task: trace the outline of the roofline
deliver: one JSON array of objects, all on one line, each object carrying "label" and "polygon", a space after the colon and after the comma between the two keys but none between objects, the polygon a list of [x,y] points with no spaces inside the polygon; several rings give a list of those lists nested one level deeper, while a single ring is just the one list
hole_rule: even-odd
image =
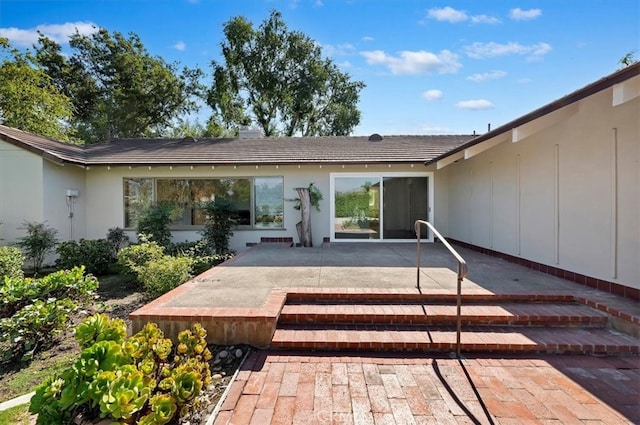
[{"label": "roofline", "polygon": [[511,121],[468,142],[430,160],[424,162],[424,165],[428,166],[450,156],[507,132],[574,103],[603,90],[634,77],[640,75],[640,62],[637,62],[592,83],[565,96]]},{"label": "roofline", "polygon": [[163,162],[88,162],[77,164],[86,167],[138,167],[187,166],[268,166],[315,165],[375,165],[398,164],[421,164],[426,166],[426,162],[419,159],[411,160],[359,160],[355,161],[343,160],[329,160],[283,161],[265,161],[259,162],[253,161],[249,162],[237,161],[223,161],[197,162],[191,161],[179,162],[175,161]]},{"label": "roofline", "polygon": [[[59,155],[53,154],[45,150],[31,144],[15,138],[0,131],[0,139],[6,142],[42,157],[42,158],[60,165],[67,164],[81,165],[86,165],[85,161],[67,159],[63,158]],[[54,139],[47,138],[52,141],[61,144],[64,143]],[[42,138],[46,136],[38,136]],[[32,132],[27,134],[33,134]]]}]

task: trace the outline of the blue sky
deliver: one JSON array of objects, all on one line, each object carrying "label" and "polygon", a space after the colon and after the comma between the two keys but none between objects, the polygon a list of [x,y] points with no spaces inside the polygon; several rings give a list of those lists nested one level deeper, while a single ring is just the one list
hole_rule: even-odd
[{"label": "blue sky", "polygon": [[[367,84],[360,97],[361,122],[353,135],[368,135],[375,132],[387,135],[416,134],[464,134],[485,132],[489,123],[494,128],[548,103],[611,73],[619,67],[618,60],[630,51],[640,49],[640,2],[636,0],[461,1],[371,0],[135,0],[124,1],[76,0],[58,1],[2,0],[0,4],[0,35],[9,38],[15,46],[28,47],[37,39],[36,31],[40,30],[63,44],[72,31],[91,32],[94,25],[125,33],[136,32],[151,53],[188,66],[199,66],[209,74],[211,60],[219,60],[223,23],[241,14],[258,26],[273,9],[280,11],[289,29],[302,31],[322,46],[323,52],[355,79]],[[205,106],[200,115],[203,122],[210,112]]]}]

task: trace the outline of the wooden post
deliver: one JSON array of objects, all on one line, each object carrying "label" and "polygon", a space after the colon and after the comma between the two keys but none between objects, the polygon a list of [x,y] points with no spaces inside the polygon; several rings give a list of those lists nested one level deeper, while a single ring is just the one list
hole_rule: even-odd
[{"label": "wooden post", "polygon": [[304,247],[313,247],[312,238],[310,212],[311,207],[310,202],[310,196],[308,188],[296,188],[300,200],[301,220],[301,226],[298,227],[298,231],[300,239],[301,245]]}]

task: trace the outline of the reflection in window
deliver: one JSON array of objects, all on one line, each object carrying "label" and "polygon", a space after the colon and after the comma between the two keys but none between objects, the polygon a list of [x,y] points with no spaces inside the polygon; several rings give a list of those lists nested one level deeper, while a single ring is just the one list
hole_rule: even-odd
[{"label": "reflection in window", "polygon": [[255,202],[255,226],[261,228],[283,228],[283,177],[256,177],[254,180]]},{"label": "reflection in window", "polygon": [[[235,218],[238,226],[254,226],[263,228],[282,227],[283,201],[283,177],[257,177],[255,178],[189,179],[173,179],[159,178],[155,180],[156,191],[154,197],[153,186],[154,179],[131,179],[125,178],[125,227],[135,227],[137,223],[137,218],[144,207],[154,202],[170,203],[178,208],[176,226],[203,225],[207,218],[202,208],[202,204],[217,199],[225,199],[231,202],[237,213]],[[256,205],[252,216],[252,204]]]},{"label": "reflection in window", "polygon": [[136,227],[140,216],[144,209],[152,204],[153,200],[153,179],[147,178],[124,178],[124,207],[125,211],[124,224],[125,228],[132,228]]}]

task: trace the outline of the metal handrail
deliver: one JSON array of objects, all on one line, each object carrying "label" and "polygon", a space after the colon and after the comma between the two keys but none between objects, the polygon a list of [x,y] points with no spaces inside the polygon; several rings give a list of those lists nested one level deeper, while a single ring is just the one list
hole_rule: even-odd
[{"label": "metal handrail", "polygon": [[460,345],[461,323],[461,305],[462,301],[461,292],[462,281],[467,275],[468,271],[467,266],[465,261],[458,253],[438,231],[431,223],[423,220],[416,220],[414,224],[417,241],[417,289],[420,290],[420,275],[421,253],[421,224],[426,225],[451,253],[457,259],[457,305],[456,328],[456,354],[459,359],[460,357]]}]

